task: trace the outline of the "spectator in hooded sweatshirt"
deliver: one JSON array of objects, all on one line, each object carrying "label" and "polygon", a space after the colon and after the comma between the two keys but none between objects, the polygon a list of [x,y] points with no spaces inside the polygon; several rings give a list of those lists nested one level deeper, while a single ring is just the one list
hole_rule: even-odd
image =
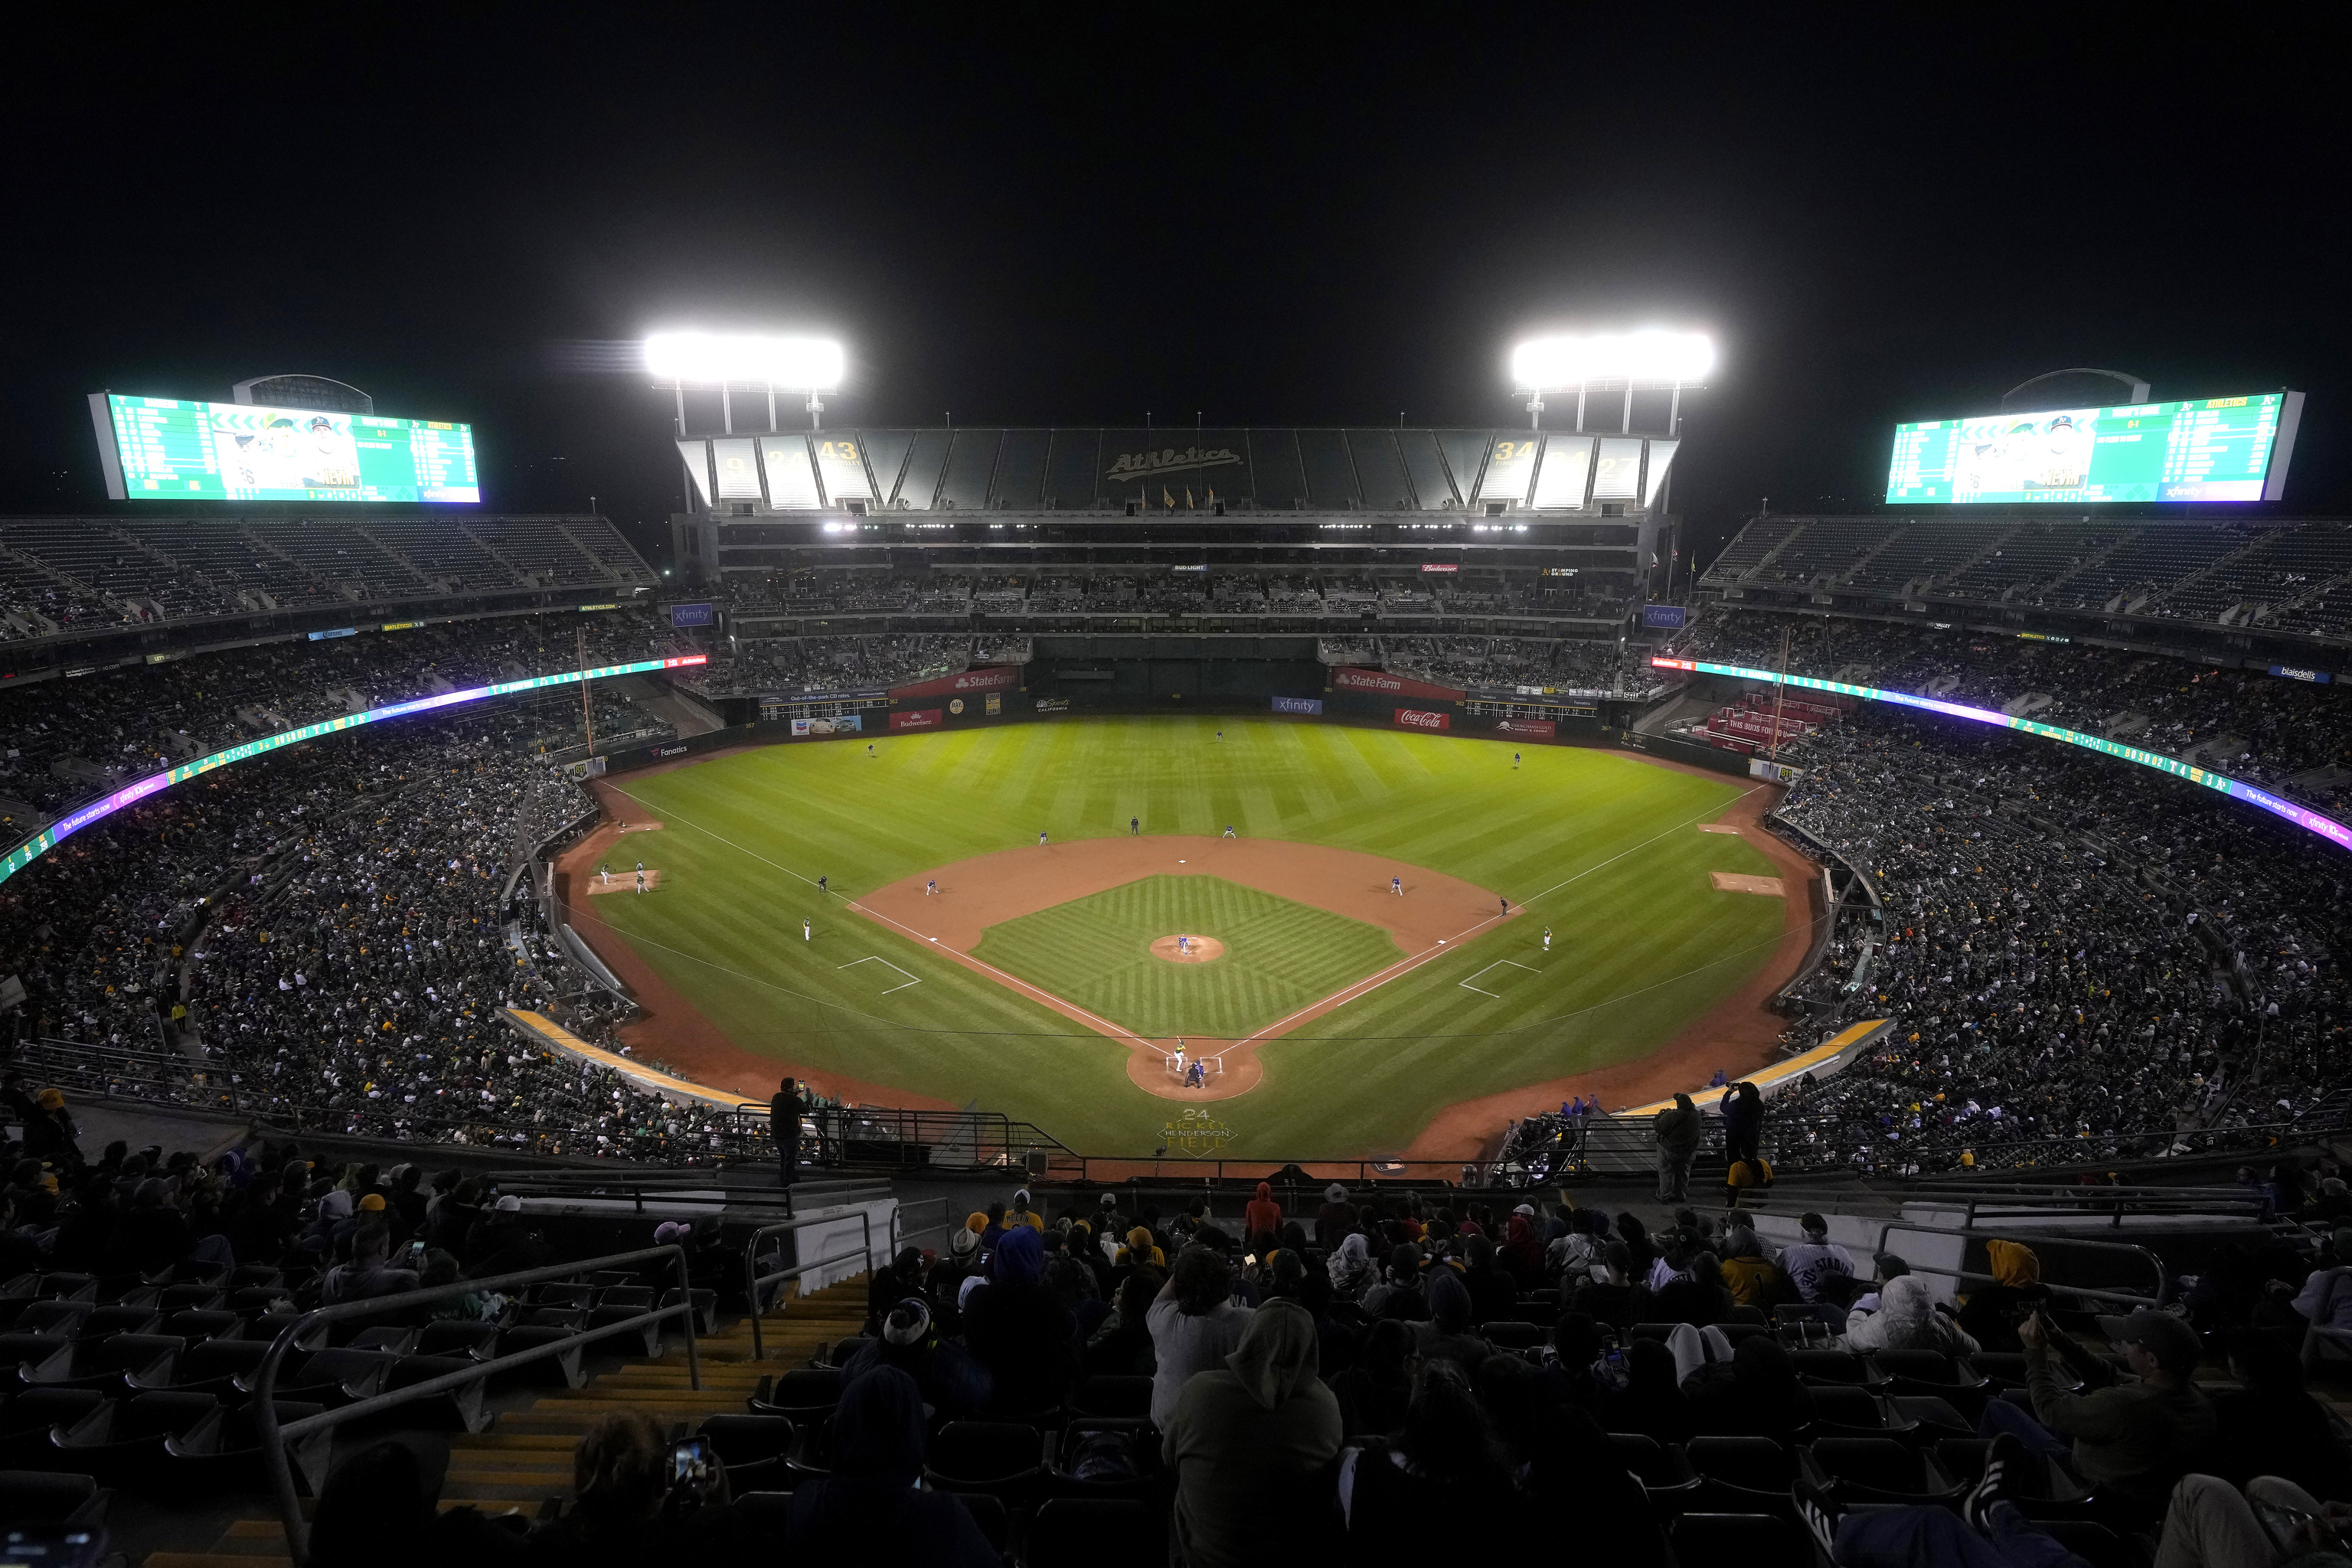
[{"label": "spectator in hooded sweatshirt", "polygon": [[1958,1311],[1958,1324],[1985,1351],[2019,1352],[2023,1348],[2017,1335],[2017,1323],[2024,1314],[2048,1300],[2049,1290],[2039,1282],[2039,1257],[2025,1245],[1997,1239],[1987,1242],[1988,1268],[1994,1282],[1973,1289]]},{"label": "spectator in hooded sweatshirt", "polygon": [[921,1489],[925,1425],[921,1394],[913,1377],[895,1366],[880,1365],[846,1385],[831,1424],[835,1460],[830,1476],[802,1483],[793,1489],[786,1524],[787,1558],[795,1562],[921,1563],[929,1568],[1002,1568],[1002,1562],[964,1506],[949,1493]]},{"label": "spectator in hooded sweatshirt", "polygon": [[1851,1311],[1844,1335],[1847,1348],[1859,1352],[1878,1350],[1937,1352],[1949,1355],[1966,1354],[1980,1348],[1952,1316],[1940,1310],[1928,1283],[1918,1276],[1906,1273],[1885,1280],[1877,1292],[1879,1306],[1875,1311]]},{"label": "spectator in hooded sweatshirt", "polygon": [[1188,1568],[1231,1568],[1244,1564],[1294,1564],[1325,1559],[1330,1492],[1315,1484],[1339,1450],[1342,1426],[1338,1401],[1317,1375],[1317,1331],[1311,1314],[1295,1302],[1276,1300],[1257,1310],[1223,1368],[1193,1375],[1164,1423],[1163,1457],[1177,1479],[1174,1520],[1176,1543]]},{"label": "spectator in hooded sweatshirt", "polygon": [[1273,1196],[1270,1182],[1256,1183],[1255,1196],[1245,1205],[1244,1220],[1244,1236],[1252,1250],[1264,1252],[1271,1249],[1282,1228],[1284,1214],[1281,1205]]},{"label": "spectator in hooded sweatshirt", "polygon": [[994,1382],[992,1410],[1008,1416],[1024,1415],[1060,1402],[1076,1373],[1075,1323],[1068,1312],[1043,1282],[1043,1244],[1038,1231],[1018,1225],[1005,1234],[992,1254],[990,1279],[971,1289],[962,1306],[962,1328],[967,1349]]},{"label": "spectator in hooded sweatshirt", "polygon": [[1419,1322],[1429,1320],[1431,1313],[1422,1279],[1423,1251],[1417,1245],[1407,1242],[1392,1247],[1381,1279],[1367,1289],[1361,1301],[1365,1310],[1372,1316]]}]

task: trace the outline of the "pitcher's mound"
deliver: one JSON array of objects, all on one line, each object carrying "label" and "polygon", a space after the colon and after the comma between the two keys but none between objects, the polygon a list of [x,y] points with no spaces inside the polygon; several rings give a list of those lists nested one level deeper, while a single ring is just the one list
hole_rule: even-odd
[{"label": "pitcher's mound", "polygon": [[[1150,943],[1150,950],[1153,956],[1167,962],[1183,963],[1212,962],[1224,955],[1226,947],[1218,940],[1211,937],[1170,935],[1157,939]],[[1184,948],[1180,952],[1180,939]]]}]

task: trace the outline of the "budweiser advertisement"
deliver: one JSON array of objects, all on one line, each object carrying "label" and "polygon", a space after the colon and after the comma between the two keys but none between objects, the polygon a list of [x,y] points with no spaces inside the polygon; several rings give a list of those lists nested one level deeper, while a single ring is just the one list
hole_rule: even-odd
[{"label": "budweiser advertisement", "polygon": [[1495,731],[1497,734],[1549,741],[1556,737],[1556,721],[1519,718],[1507,718],[1496,722]]},{"label": "budweiser advertisement", "polygon": [[1019,686],[1023,678],[1022,666],[977,668],[941,678],[890,689],[888,694],[893,700],[901,700],[1011,689]]},{"label": "budweiser advertisement", "polygon": [[1445,712],[1405,708],[1398,708],[1394,713],[1395,722],[1402,726],[1429,731],[1451,731],[1451,715]]},{"label": "budweiser advertisement", "polygon": [[1459,700],[1467,694],[1462,689],[1439,686],[1392,675],[1384,671],[1348,668],[1335,668],[1329,672],[1334,689],[1370,692],[1391,696],[1443,700]]},{"label": "budweiser advertisement", "polygon": [[936,708],[894,711],[889,716],[889,729],[894,731],[939,729],[943,727],[942,710]]}]

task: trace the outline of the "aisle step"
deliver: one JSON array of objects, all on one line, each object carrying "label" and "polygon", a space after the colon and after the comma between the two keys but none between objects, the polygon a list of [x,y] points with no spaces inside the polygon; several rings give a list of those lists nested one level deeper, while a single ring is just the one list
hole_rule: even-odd
[{"label": "aisle step", "polygon": [[[490,1514],[516,1511],[535,1519],[546,1499],[569,1496],[573,1456],[580,1436],[603,1415],[629,1412],[646,1415],[665,1425],[740,1412],[761,1379],[805,1363],[821,1345],[855,1337],[864,1320],[866,1282],[863,1276],[805,1297],[796,1297],[762,1319],[765,1356],[753,1360],[749,1325],[740,1321],[698,1342],[703,1387],[694,1389],[683,1344],[673,1342],[660,1359],[630,1361],[578,1389],[550,1389],[525,1406],[503,1412],[488,1432],[452,1434],[440,1508],[475,1506]],[[140,1568],[289,1568],[290,1559],[280,1521],[273,1515],[232,1521],[207,1552],[152,1552]]]}]

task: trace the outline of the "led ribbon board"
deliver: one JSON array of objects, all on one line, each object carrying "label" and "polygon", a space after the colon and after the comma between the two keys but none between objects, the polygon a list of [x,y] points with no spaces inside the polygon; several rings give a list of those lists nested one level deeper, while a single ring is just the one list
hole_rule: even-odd
[{"label": "led ribbon board", "polygon": [[136,781],[75,811],[16,846],[0,861],[0,882],[4,882],[79,829],[160,792],[210,771],[324,735],[392,719],[458,706],[488,698],[611,677],[646,673],[707,663],[707,656],[696,655],[599,667],[447,692],[320,721],[243,743]]},{"label": "led ribbon board", "polygon": [[2165,754],[2022,718],[1917,695],[1825,679],[1703,661],[1653,657],[1652,668],[1727,676],[1833,693],[1933,711],[1955,718],[2021,731],[2079,747],[2159,771],[2239,799],[2294,823],[2345,848],[2352,849],[2352,827],[2252,785]]}]

